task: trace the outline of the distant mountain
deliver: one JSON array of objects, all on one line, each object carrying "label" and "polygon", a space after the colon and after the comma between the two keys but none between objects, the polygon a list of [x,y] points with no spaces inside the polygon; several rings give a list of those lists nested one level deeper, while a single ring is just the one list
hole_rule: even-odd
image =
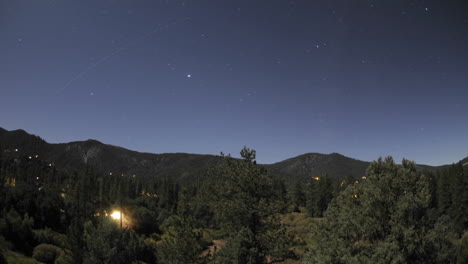
[{"label": "distant mountain", "polygon": [[[128,150],[124,148],[105,144],[95,140],[91,140],[57,144],[50,144],[37,136],[29,134],[23,130],[10,131],[0,128],[0,149],[3,155],[28,155],[40,158],[55,165],[57,169],[71,173],[79,171],[88,166],[92,167],[98,173],[117,175],[136,175],[150,177],[159,177],[168,176],[183,180],[205,175],[207,171],[221,160],[220,156],[180,153],[151,154]],[[272,164],[262,165],[273,173],[288,179],[305,179],[312,176],[318,176],[327,174],[332,177],[347,176],[359,177],[365,175],[369,162],[350,158],[337,153],[328,154],[308,153]],[[423,169],[433,170],[441,167],[435,167],[424,165],[417,165]],[[468,166],[468,157],[461,161]]]},{"label": "distant mountain", "polygon": [[[359,177],[366,175],[366,170],[370,163],[370,162],[355,159],[336,153],[327,154],[313,153],[308,153],[269,165],[265,165],[265,167],[274,172],[285,177],[289,177],[299,179],[303,179],[314,176],[322,176],[327,174],[332,177],[344,177],[348,176]],[[451,165],[434,166],[419,164],[415,164],[418,168],[424,171],[434,171],[440,169],[446,168]],[[468,164],[468,156],[465,160],[467,166]]]},{"label": "distant mountain", "polygon": [[111,145],[107,145],[95,140],[91,140],[57,144],[50,144],[39,137],[29,134],[22,130],[8,131],[0,128],[0,148],[5,152],[18,155],[29,155],[34,157],[38,154],[41,159],[56,165],[57,169],[71,173],[77,171],[83,170],[86,166],[90,166],[98,173],[102,173],[116,175],[135,175],[151,177],[171,176],[179,178],[199,176],[203,174],[220,160],[218,156],[180,153],[158,154],[143,153],[129,150],[119,147]]},{"label": "distant mountain", "polygon": [[267,168],[281,175],[287,176],[298,179],[302,179],[313,176],[321,176],[327,174],[332,177],[347,176],[353,176],[357,177],[364,176],[369,163],[367,162],[350,158],[337,153],[328,154],[308,153],[276,163],[270,165],[266,165]]},{"label": "distant mountain", "polygon": [[466,157],[466,158],[460,161],[460,163],[464,166],[468,166],[468,157]]}]

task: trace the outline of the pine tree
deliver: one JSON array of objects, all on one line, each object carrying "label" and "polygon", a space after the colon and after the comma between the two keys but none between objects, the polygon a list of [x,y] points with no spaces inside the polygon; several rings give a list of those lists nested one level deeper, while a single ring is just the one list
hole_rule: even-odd
[{"label": "pine tree", "polygon": [[291,198],[293,206],[293,211],[295,212],[299,212],[299,207],[302,207],[306,205],[306,196],[303,189],[303,183],[299,181],[297,181],[293,186],[293,188],[291,192]]},{"label": "pine tree", "polygon": [[[233,159],[229,156],[224,157],[223,164],[215,171],[216,181],[211,191],[214,210],[224,231],[231,236],[226,245],[222,255],[226,258],[238,259],[238,263],[265,263],[267,256],[274,258],[280,258],[285,256],[278,256],[278,252],[284,253],[284,251],[278,250],[273,242],[283,240],[278,237],[285,234],[281,232],[271,232],[271,230],[281,230],[278,215],[286,210],[284,201],[285,197],[280,197],[286,193],[277,190],[272,176],[263,168],[256,165],[255,158],[256,152],[245,147],[241,152],[242,160]],[[241,235],[235,236],[240,230],[244,230]],[[228,252],[238,255],[231,256]]]},{"label": "pine tree", "polygon": [[448,260],[441,258],[437,249],[440,244],[435,242],[427,219],[427,214],[431,201],[429,185],[430,179],[418,171],[414,163],[404,160],[402,166],[397,166],[391,158],[371,163],[367,171],[367,180],[351,185],[339,195],[331,204],[326,212],[325,216],[314,230],[313,237],[316,242],[311,248],[304,263],[443,263]]},{"label": "pine tree", "polygon": [[327,208],[333,197],[333,189],[332,182],[329,176],[325,175],[324,177],[312,177],[307,184],[306,208],[309,216],[312,217],[322,217],[324,212]]},{"label": "pine tree", "polygon": [[162,263],[174,264],[197,263],[200,261],[200,255],[203,248],[202,246],[201,233],[196,230],[195,221],[193,217],[193,212],[185,194],[181,194],[180,197],[177,210],[177,214],[172,216],[165,220],[161,227],[163,231],[162,239],[159,243],[157,252],[158,260]]},{"label": "pine tree", "polygon": [[130,230],[118,228],[116,224],[109,219],[105,219],[95,227],[90,220],[84,224],[83,239],[84,237],[84,242],[83,263],[123,263],[135,263],[138,259],[139,261],[145,248],[143,239]]}]

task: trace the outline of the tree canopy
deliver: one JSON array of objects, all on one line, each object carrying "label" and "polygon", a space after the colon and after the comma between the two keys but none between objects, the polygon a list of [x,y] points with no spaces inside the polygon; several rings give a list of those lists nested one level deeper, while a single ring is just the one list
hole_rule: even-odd
[{"label": "tree canopy", "polygon": [[266,257],[281,257],[287,254],[286,245],[281,245],[281,236],[285,235],[281,229],[278,214],[284,212],[286,207],[283,201],[286,195],[277,187],[273,178],[265,169],[255,164],[256,152],[244,147],[241,151],[242,161],[226,156],[222,165],[215,172],[217,182],[212,190],[214,209],[223,229],[230,235],[226,245],[218,259],[218,263],[266,263]]},{"label": "tree canopy", "polygon": [[442,239],[436,240],[428,215],[431,200],[430,183],[431,178],[417,170],[413,162],[404,160],[401,166],[395,164],[392,158],[388,157],[384,160],[380,159],[372,163],[367,170],[366,180],[351,185],[334,199],[327,210],[323,219],[319,221],[312,237],[314,241],[305,263],[439,263],[450,262],[450,259],[444,259],[437,250],[449,241]]}]

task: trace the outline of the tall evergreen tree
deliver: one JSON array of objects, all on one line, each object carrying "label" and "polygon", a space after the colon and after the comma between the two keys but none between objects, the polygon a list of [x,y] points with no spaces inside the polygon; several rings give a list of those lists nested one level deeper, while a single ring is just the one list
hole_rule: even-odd
[{"label": "tall evergreen tree", "polygon": [[333,197],[333,190],[332,181],[328,175],[323,176],[325,177],[312,177],[309,181],[307,185],[306,207],[309,216],[314,217],[322,217]]},{"label": "tall evergreen tree", "polygon": [[172,216],[165,220],[161,228],[163,231],[162,239],[158,246],[158,260],[162,263],[172,264],[199,263],[202,249],[201,233],[194,228],[196,228],[191,207],[185,194],[181,194],[177,210],[177,214]]},{"label": "tall evergreen tree", "polygon": [[[278,250],[278,245],[271,242],[284,240],[278,237],[284,235],[281,231],[278,214],[285,211],[284,196],[284,192],[278,192],[272,177],[265,169],[255,165],[256,152],[245,147],[241,151],[242,160],[234,159],[228,156],[224,158],[223,164],[216,170],[217,182],[212,188],[213,202],[216,214],[220,220],[222,228],[231,236],[224,249],[224,253],[220,255],[225,261],[229,259],[238,261],[233,263],[266,263],[267,256],[274,258],[281,258],[278,253],[284,254],[283,250]],[[241,230],[243,230],[241,234],[235,235]],[[278,232],[270,232],[275,229]],[[235,255],[227,254],[229,252]]]},{"label": "tall evergreen tree", "polygon": [[306,195],[303,188],[303,183],[300,181],[296,181],[293,186],[291,191],[290,192],[291,200],[293,207],[293,211],[297,212],[299,211],[299,207],[302,207],[306,205]]}]

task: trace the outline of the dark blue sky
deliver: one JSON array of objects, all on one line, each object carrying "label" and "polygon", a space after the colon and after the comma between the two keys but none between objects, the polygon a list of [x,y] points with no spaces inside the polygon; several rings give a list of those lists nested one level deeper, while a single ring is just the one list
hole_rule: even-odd
[{"label": "dark blue sky", "polygon": [[305,0],[299,1],[223,0],[81,1],[61,0],[0,0],[0,126],[10,130],[20,128],[40,136],[50,142],[67,142],[91,138],[134,150],[157,153],[180,152],[217,154],[221,151],[236,155],[244,145],[256,149],[259,162],[270,163],[308,152],[330,153],[335,152],[363,160],[373,160],[381,156],[392,155],[398,160],[404,157],[423,163],[435,165],[455,162],[468,155],[468,5],[460,1],[393,1]]}]

